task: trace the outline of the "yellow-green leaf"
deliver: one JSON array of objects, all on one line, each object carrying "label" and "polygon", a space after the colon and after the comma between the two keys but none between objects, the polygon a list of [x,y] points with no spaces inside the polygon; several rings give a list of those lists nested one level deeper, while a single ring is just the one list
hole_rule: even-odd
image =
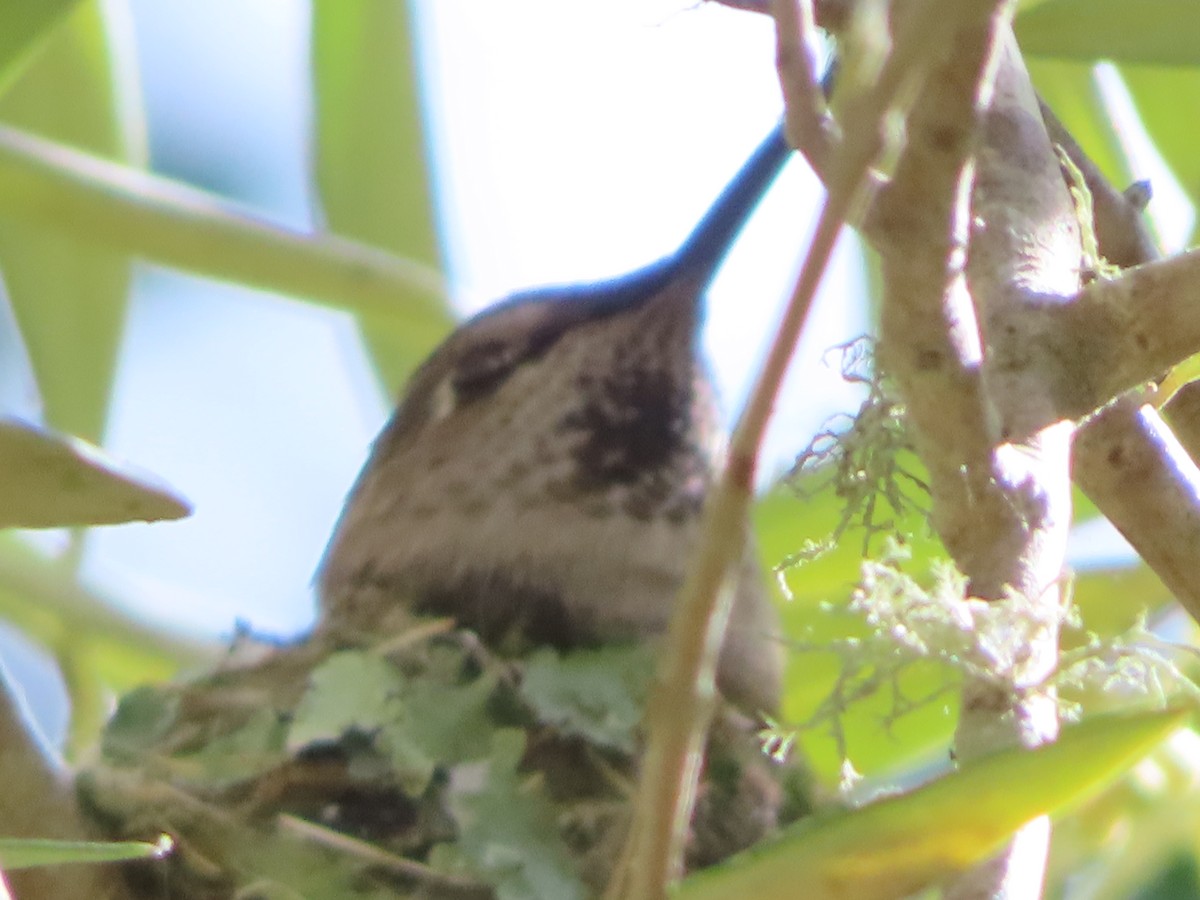
[{"label": "yellow-green leaf", "polygon": [[957,772],[905,794],[875,802],[856,810],[808,819],[791,828],[777,840],[744,853],[724,865],[688,878],[675,895],[680,900],[715,900],[733,897],[753,897],[757,900],[789,900],[801,894],[807,900],[886,900],[922,890],[960,873],[993,854],[1024,823],[1077,802],[1111,781],[1186,721],[1185,713],[1175,712],[1101,717],[1064,731],[1057,743],[1033,750],[1009,750],[975,761]]},{"label": "yellow-green leaf", "polygon": [[351,311],[395,318],[398,328],[422,330],[430,319],[442,319],[446,292],[440,273],[427,266],[345,238],[290,229],[262,220],[251,210],[209,192],[104,159],[0,124],[0,216],[9,215],[27,225],[43,226],[78,242],[92,243],[209,277],[321,302]]},{"label": "yellow-green leaf", "polygon": [[1025,53],[1065,59],[1097,60],[1183,66],[1200,64],[1200,18],[1191,4],[1172,0],[1054,0],[1023,11],[1015,20],[1015,30]]},{"label": "yellow-green leaf", "polygon": [[86,442],[45,431],[18,420],[2,419],[0,427],[0,527],[41,528],[176,519],[189,515],[192,507],[179,495],[120,464]]},{"label": "yellow-green leaf", "polygon": [[146,682],[166,680],[182,668],[194,669],[211,664],[223,650],[218,644],[191,639],[160,630],[121,610],[114,598],[76,580],[73,571],[32,548],[17,532],[0,532],[0,618],[60,657],[63,644],[80,644],[79,637],[86,637],[86,646],[78,652],[93,681],[110,691],[123,692]]},{"label": "yellow-green leaf", "polygon": [[[128,257],[20,219],[0,218],[0,268],[28,351],[50,425],[96,442],[102,435],[125,313],[130,273]],[[141,131],[131,96],[118,97],[120,83],[115,74],[109,31],[97,0],[87,0],[56,29],[37,56],[0,99],[0,120],[111,158],[142,160]]]},{"label": "yellow-green leaf", "polygon": [[[312,29],[315,90],[316,179],[325,216],[331,230],[431,266],[439,265],[438,241],[434,221],[409,6],[404,0],[376,0],[370,3],[347,3],[342,0],[314,0]],[[426,318],[418,327],[397,327],[397,323],[375,316],[360,318],[361,327],[385,386],[394,394],[410,372],[451,327],[452,318],[446,310]]]},{"label": "yellow-green leaf", "polygon": [[3,93],[37,51],[63,17],[77,4],[80,0],[39,0],[35,3],[24,0],[3,0],[0,4],[0,93]]},{"label": "yellow-green leaf", "polygon": [[80,842],[34,839],[0,839],[0,868],[8,870],[73,863],[99,863],[124,861],[138,859],[159,859],[173,851],[173,841],[164,834],[157,843],[133,842]]}]

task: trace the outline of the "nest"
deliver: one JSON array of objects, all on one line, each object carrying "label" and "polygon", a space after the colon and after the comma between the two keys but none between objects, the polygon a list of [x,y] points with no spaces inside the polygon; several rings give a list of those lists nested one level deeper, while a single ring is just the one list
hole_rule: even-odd
[{"label": "nest", "polygon": [[[636,776],[640,717],[654,664],[645,646],[608,646],[561,652],[541,647],[518,657],[501,657],[449,620],[412,619],[382,642],[350,642],[317,633],[300,643],[271,647],[242,636],[216,670],[183,683],[138,689],[123,699],[104,736],[101,762],[79,776],[80,795],[91,815],[116,839],[154,840],[166,832],[179,848],[168,860],[131,867],[131,885],[141,896],[179,900],[250,900],[254,898],[445,898],[451,900],[585,897],[599,892],[611,872],[627,826]],[[725,708],[712,729],[686,857],[689,869],[712,865],[753,843],[806,808],[804,777],[761,754],[752,721]]]}]

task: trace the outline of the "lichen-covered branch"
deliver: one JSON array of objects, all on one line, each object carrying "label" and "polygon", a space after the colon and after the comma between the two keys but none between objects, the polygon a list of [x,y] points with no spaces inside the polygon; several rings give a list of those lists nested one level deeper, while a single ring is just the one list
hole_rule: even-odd
[{"label": "lichen-covered branch", "polygon": [[[1195,428],[1189,410],[1198,391],[1191,384],[1181,389],[1165,410],[1167,422],[1139,390],[1128,393],[1089,417],[1080,428],[1073,447],[1073,473],[1074,479],[1195,619],[1200,620],[1200,580],[1195,573],[1195,547],[1200,545],[1200,470],[1195,461],[1200,455],[1200,428]],[[1142,215],[1143,205],[1110,184],[1044,103],[1041,110],[1052,140],[1063,149],[1082,175],[1092,200],[1094,230],[1101,255],[1111,264],[1125,268],[1153,262],[1160,255]]]},{"label": "lichen-covered branch", "polygon": [[[977,597],[1038,611],[1042,628],[1014,656],[1012,666],[966,683],[957,743],[960,756],[971,757],[1015,742],[1030,747],[1054,739],[1058,725],[1053,698],[1042,688],[1056,661],[1060,579],[1070,514],[1068,458],[1071,424],[1051,418],[1053,399],[1038,371],[997,365],[1012,352],[1006,320],[1049,298],[1066,305],[1078,289],[1081,248],[1074,210],[1009,28],[1010,3],[995,3],[954,36],[951,55],[926,86],[909,119],[907,142],[890,184],[881,191],[864,230],[882,255],[885,290],[881,358],[902,389],[919,451],[930,470],[934,524]],[[1049,828],[1039,821],[1018,834],[1007,851],[951,888],[951,896],[1037,896],[1044,870]],[[1023,439],[1017,444],[1007,437],[1019,430]],[[1031,415],[1042,427],[1024,428]]]}]

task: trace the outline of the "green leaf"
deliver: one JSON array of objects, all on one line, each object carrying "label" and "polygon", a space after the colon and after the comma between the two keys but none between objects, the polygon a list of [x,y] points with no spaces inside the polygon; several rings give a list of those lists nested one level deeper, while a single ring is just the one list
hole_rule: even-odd
[{"label": "green leaf", "polygon": [[113,599],[77,581],[72,570],[36,551],[15,532],[0,534],[0,617],[52,651],[62,643],[85,635],[87,660],[91,681],[107,690],[122,692],[144,683],[168,678],[182,666],[194,668],[211,664],[221,651],[218,646],[163,632],[119,610]]},{"label": "green leaf", "polygon": [[[0,219],[0,266],[42,396],[48,421],[58,429],[98,442],[102,435],[125,314],[130,275],[129,258],[24,221]],[[142,127],[130,114],[139,107],[133,97],[123,96],[109,41],[112,35],[95,0],[90,0],[79,7],[50,37],[43,49],[0,100],[0,120],[111,158],[143,160]]]},{"label": "green leaf", "polygon": [[0,869],[8,870],[73,863],[95,863],[114,862],[141,859],[160,859],[173,850],[173,842],[166,835],[156,844],[140,842],[78,842],[49,840],[0,838]]},{"label": "green leaf", "polygon": [[226,788],[248,780],[283,765],[287,761],[283,751],[286,727],[278,713],[272,709],[262,708],[255,711],[242,726],[226,734],[219,735],[206,743],[202,749],[194,753],[177,756],[171,762],[172,771],[180,781],[209,788]]},{"label": "green leaf", "polygon": [[378,764],[380,755],[389,760],[396,776],[411,795],[421,794],[434,772],[435,762],[425,751],[410,726],[411,716],[402,697],[403,680],[398,670],[386,660],[373,654],[355,651],[346,651],[332,655],[311,673],[309,688],[296,707],[286,743],[288,751],[294,755],[312,744],[342,744],[344,738],[365,738],[363,762],[373,766]]},{"label": "green leaf", "polygon": [[383,658],[366,652],[346,651],[333,654],[310,674],[310,686],[296,707],[287,740],[287,751],[294,754],[313,744],[336,743],[347,733],[356,732],[369,736],[401,717],[397,699],[401,684],[398,671]]},{"label": "green leaf", "polygon": [[406,715],[404,729],[426,758],[445,765],[486,756],[494,724],[488,710],[488,703],[496,687],[496,676],[487,673],[465,684],[444,684],[428,678],[414,679],[405,686],[403,696]]},{"label": "green leaf", "polygon": [[177,717],[179,704],[177,696],[155,687],[141,686],[121,697],[115,712],[106,725],[103,737],[103,753],[108,759],[137,761],[148,751],[155,747],[169,731]]},{"label": "green leaf", "polygon": [[217,195],[79,151],[0,124],[0,209],[8,216],[74,240],[146,258],[207,277],[244,284],[394,321],[397,328],[421,331],[431,319],[444,318],[446,287],[440,274],[429,267],[373,247],[328,234],[293,230],[265,222],[252,211]]},{"label": "green leaf", "polygon": [[1191,5],[1174,0],[1053,0],[1024,11],[1016,17],[1014,27],[1023,51],[1027,54],[1087,61],[1106,59],[1115,61],[1184,66],[1200,64],[1200,17]]},{"label": "green leaf", "polygon": [[0,95],[4,92],[38,51],[61,20],[78,4],[79,0],[39,0],[35,4],[21,0],[6,0],[0,3]]},{"label": "green leaf", "polygon": [[553,726],[562,733],[580,736],[593,743],[631,753],[636,749],[636,731],[641,719],[648,687],[654,672],[654,656],[644,646],[614,646],[591,650],[581,650],[561,655],[550,649],[539,650],[528,659],[520,691],[542,723]]},{"label": "green leaf", "polygon": [[494,886],[498,900],[581,900],[586,894],[567,857],[559,838],[553,807],[540,791],[530,790],[518,769],[524,750],[525,735],[518,731],[498,731],[494,736],[486,770],[461,780],[457,769],[451,783],[450,804],[461,833],[457,844],[438,846],[431,861],[440,868],[465,868]]},{"label": "green leaf", "polygon": [[[401,0],[377,0],[371,3],[347,3],[342,0],[316,0],[313,4],[313,69],[315,82],[316,178],[328,225],[334,231],[435,267],[439,264],[438,241],[434,221],[417,77],[416,53],[407,4]],[[401,328],[379,316],[362,317],[360,324],[386,388],[394,394],[412,370],[452,325],[452,317],[444,310],[413,327]]]},{"label": "green leaf", "polygon": [[1024,823],[1077,802],[1113,780],[1187,720],[1185,713],[1173,712],[1099,718],[1065,731],[1057,743],[1032,750],[1009,750],[975,761],[957,772],[905,794],[874,802],[860,809],[810,818],[787,830],[778,840],[748,851],[728,863],[687,878],[675,896],[682,900],[715,900],[737,896],[769,900],[795,897],[797,885],[803,885],[806,900],[846,899],[871,900],[905,896],[948,879],[990,856]]},{"label": "green leaf", "polygon": [[191,506],[181,496],[135,472],[85,442],[54,434],[15,419],[0,419],[0,527],[40,528],[178,519],[191,514]]}]

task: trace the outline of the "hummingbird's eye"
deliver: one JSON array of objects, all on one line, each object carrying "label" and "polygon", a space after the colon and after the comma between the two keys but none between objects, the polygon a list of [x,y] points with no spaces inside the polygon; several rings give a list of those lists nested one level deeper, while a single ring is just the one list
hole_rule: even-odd
[{"label": "hummingbird's eye", "polygon": [[427,425],[443,421],[463,406],[488,397],[509,377],[520,361],[520,356],[509,342],[498,339],[491,339],[471,345],[456,359],[449,373],[437,380],[428,394],[424,406]]},{"label": "hummingbird's eye", "polygon": [[501,339],[493,339],[480,342],[468,348],[458,359],[448,381],[457,406],[480,399],[495,391],[509,376],[523,358],[522,347]]},{"label": "hummingbird's eye", "polygon": [[571,329],[586,323],[588,319],[572,310],[572,304],[550,302],[541,305],[544,320],[536,327],[518,333],[478,340],[460,352],[443,389],[451,394],[454,408],[485,398],[496,391],[520,366],[538,361]]}]

